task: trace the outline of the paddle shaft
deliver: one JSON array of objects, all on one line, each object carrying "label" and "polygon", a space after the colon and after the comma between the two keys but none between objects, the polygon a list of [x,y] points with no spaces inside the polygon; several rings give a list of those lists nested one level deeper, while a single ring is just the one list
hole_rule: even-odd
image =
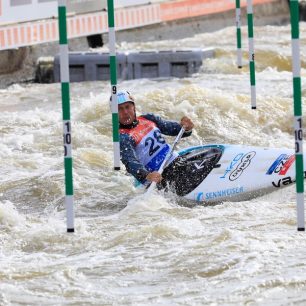
[{"label": "paddle shaft", "polygon": [[[180,140],[182,136],[185,131],[186,130],[182,127],[173,144],[172,147],[169,151],[160,167],[158,171],[158,173],[162,173],[166,164],[171,156],[177,144]],[[148,189],[147,190],[147,194],[151,192],[155,187],[156,186],[156,182],[152,182]]]}]

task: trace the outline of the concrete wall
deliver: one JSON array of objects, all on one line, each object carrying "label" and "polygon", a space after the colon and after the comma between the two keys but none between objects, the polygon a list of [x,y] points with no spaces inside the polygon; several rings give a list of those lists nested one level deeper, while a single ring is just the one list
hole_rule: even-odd
[{"label": "concrete wall", "polygon": [[[196,34],[207,32],[213,32],[229,26],[235,26],[235,11],[233,10],[227,12],[203,16],[187,19],[182,19],[166,23],[153,25],[149,27],[120,31],[116,33],[116,39],[118,42],[125,41],[133,42],[150,41],[185,38],[190,37]],[[268,3],[254,6],[254,26],[271,25],[280,25],[288,23],[290,21],[289,8],[287,0],[280,0],[276,3]],[[241,8],[241,15],[246,17],[246,8]],[[108,42],[108,35],[103,33],[103,41]],[[246,18],[242,18],[242,25],[246,25]]]},{"label": "concrete wall", "polygon": [[[189,37],[199,33],[208,32],[212,32],[228,26],[233,26],[235,23],[235,11],[233,10],[228,12],[169,22],[133,29],[116,32],[116,38],[119,43],[123,41],[136,42],[153,41],[167,39],[177,39]],[[59,51],[58,43],[47,43],[33,46],[20,48],[16,50],[0,51],[0,71],[1,77],[0,84],[0,88],[4,88],[13,83],[34,81],[35,77],[36,64],[39,57],[56,55]],[[289,23],[289,9],[287,0],[278,0],[277,2],[258,5],[254,6],[254,26],[270,24],[271,25],[279,25]],[[86,37],[69,40],[69,51],[84,51],[88,50],[88,42]],[[108,34],[103,34],[103,42],[108,42]],[[245,9],[242,9],[242,15],[245,15]]]}]

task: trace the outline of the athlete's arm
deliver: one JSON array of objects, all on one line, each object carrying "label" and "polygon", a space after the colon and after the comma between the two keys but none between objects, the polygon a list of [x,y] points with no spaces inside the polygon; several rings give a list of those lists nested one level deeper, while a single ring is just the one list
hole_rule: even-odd
[{"label": "athlete's arm", "polygon": [[[174,136],[178,135],[178,134],[181,129],[183,125],[177,122],[163,119],[159,116],[150,113],[142,116],[142,117],[154,122],[160,130],[162,134],[170,136]],[[187,137],[191,135],[192,131],[192,129],[190,129],[185,132],[182,137]],[[184,125],[187,121],[183,121]],[[182,124],[182,119],[181,122]]]},{"label": "athlete's arm", "polygon": [[150,172],[145,168],[139,160],[136,155],[135,146],[135,144],[133,140],[129,135],[125,134],[120,134],[120,150],[121,160],[124,165],[125,165],[127,172],[133,175],[136,179],[142,183],[146,181],[147,176]]}]

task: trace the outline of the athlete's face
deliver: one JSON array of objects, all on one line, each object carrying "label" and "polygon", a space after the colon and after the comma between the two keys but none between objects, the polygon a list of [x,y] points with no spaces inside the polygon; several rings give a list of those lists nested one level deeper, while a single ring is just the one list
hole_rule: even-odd
[{"label": "athlete's face", "polygon": [[130,102],[128,102],[118,105],[119,121],[121,124],[126,125],[132,124],[135,119],[136,115],[135,114],[135,108],[134,103]]}]

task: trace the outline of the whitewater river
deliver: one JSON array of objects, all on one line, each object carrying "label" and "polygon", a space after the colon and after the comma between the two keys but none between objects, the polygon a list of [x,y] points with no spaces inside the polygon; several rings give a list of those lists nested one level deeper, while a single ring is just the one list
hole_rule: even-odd
[{"label": "whitewater river", "polygon": [[[213,206],[195,205],[164,193],[143,196],[143,191],[133,187],[133,179],[127,175],[123,166],[120,172],[113,172],[111,116],[108,104],[110,89],[109,81],[71,84],[71,107],[74,169],[75,233],[66,233],[66,222],[64,206],[64,182],[60,84],[16,84],[0,92],[0,181],[0,305],[306,305],[306,232],[297,232],[295,192],[294,186],[246,202],[226,202]],[[186,114],[195,122],[195,130],[192,136],[181,140],[178,148],[207,143],[224,143],[294,148],[290,25],[279,27],[266,26],[255,28],[257,95],[257,110],[251,110],[246,30],[243,27],[244,69],[236,69],[235,26],[217,32],[197,35],[188,39],[137,44],[122,43],[119,50],[136,50],[214,47],[217,57],[204,61],[201,71],[192,77],[183,79],[151,80],[147,79],[119,82],[119,89],[129,89],[136,99],[138,113],[155,112],[168,119],[177,120]],[[306,108],[306,23],[301,23],[301,38],[303,107]]]}]

